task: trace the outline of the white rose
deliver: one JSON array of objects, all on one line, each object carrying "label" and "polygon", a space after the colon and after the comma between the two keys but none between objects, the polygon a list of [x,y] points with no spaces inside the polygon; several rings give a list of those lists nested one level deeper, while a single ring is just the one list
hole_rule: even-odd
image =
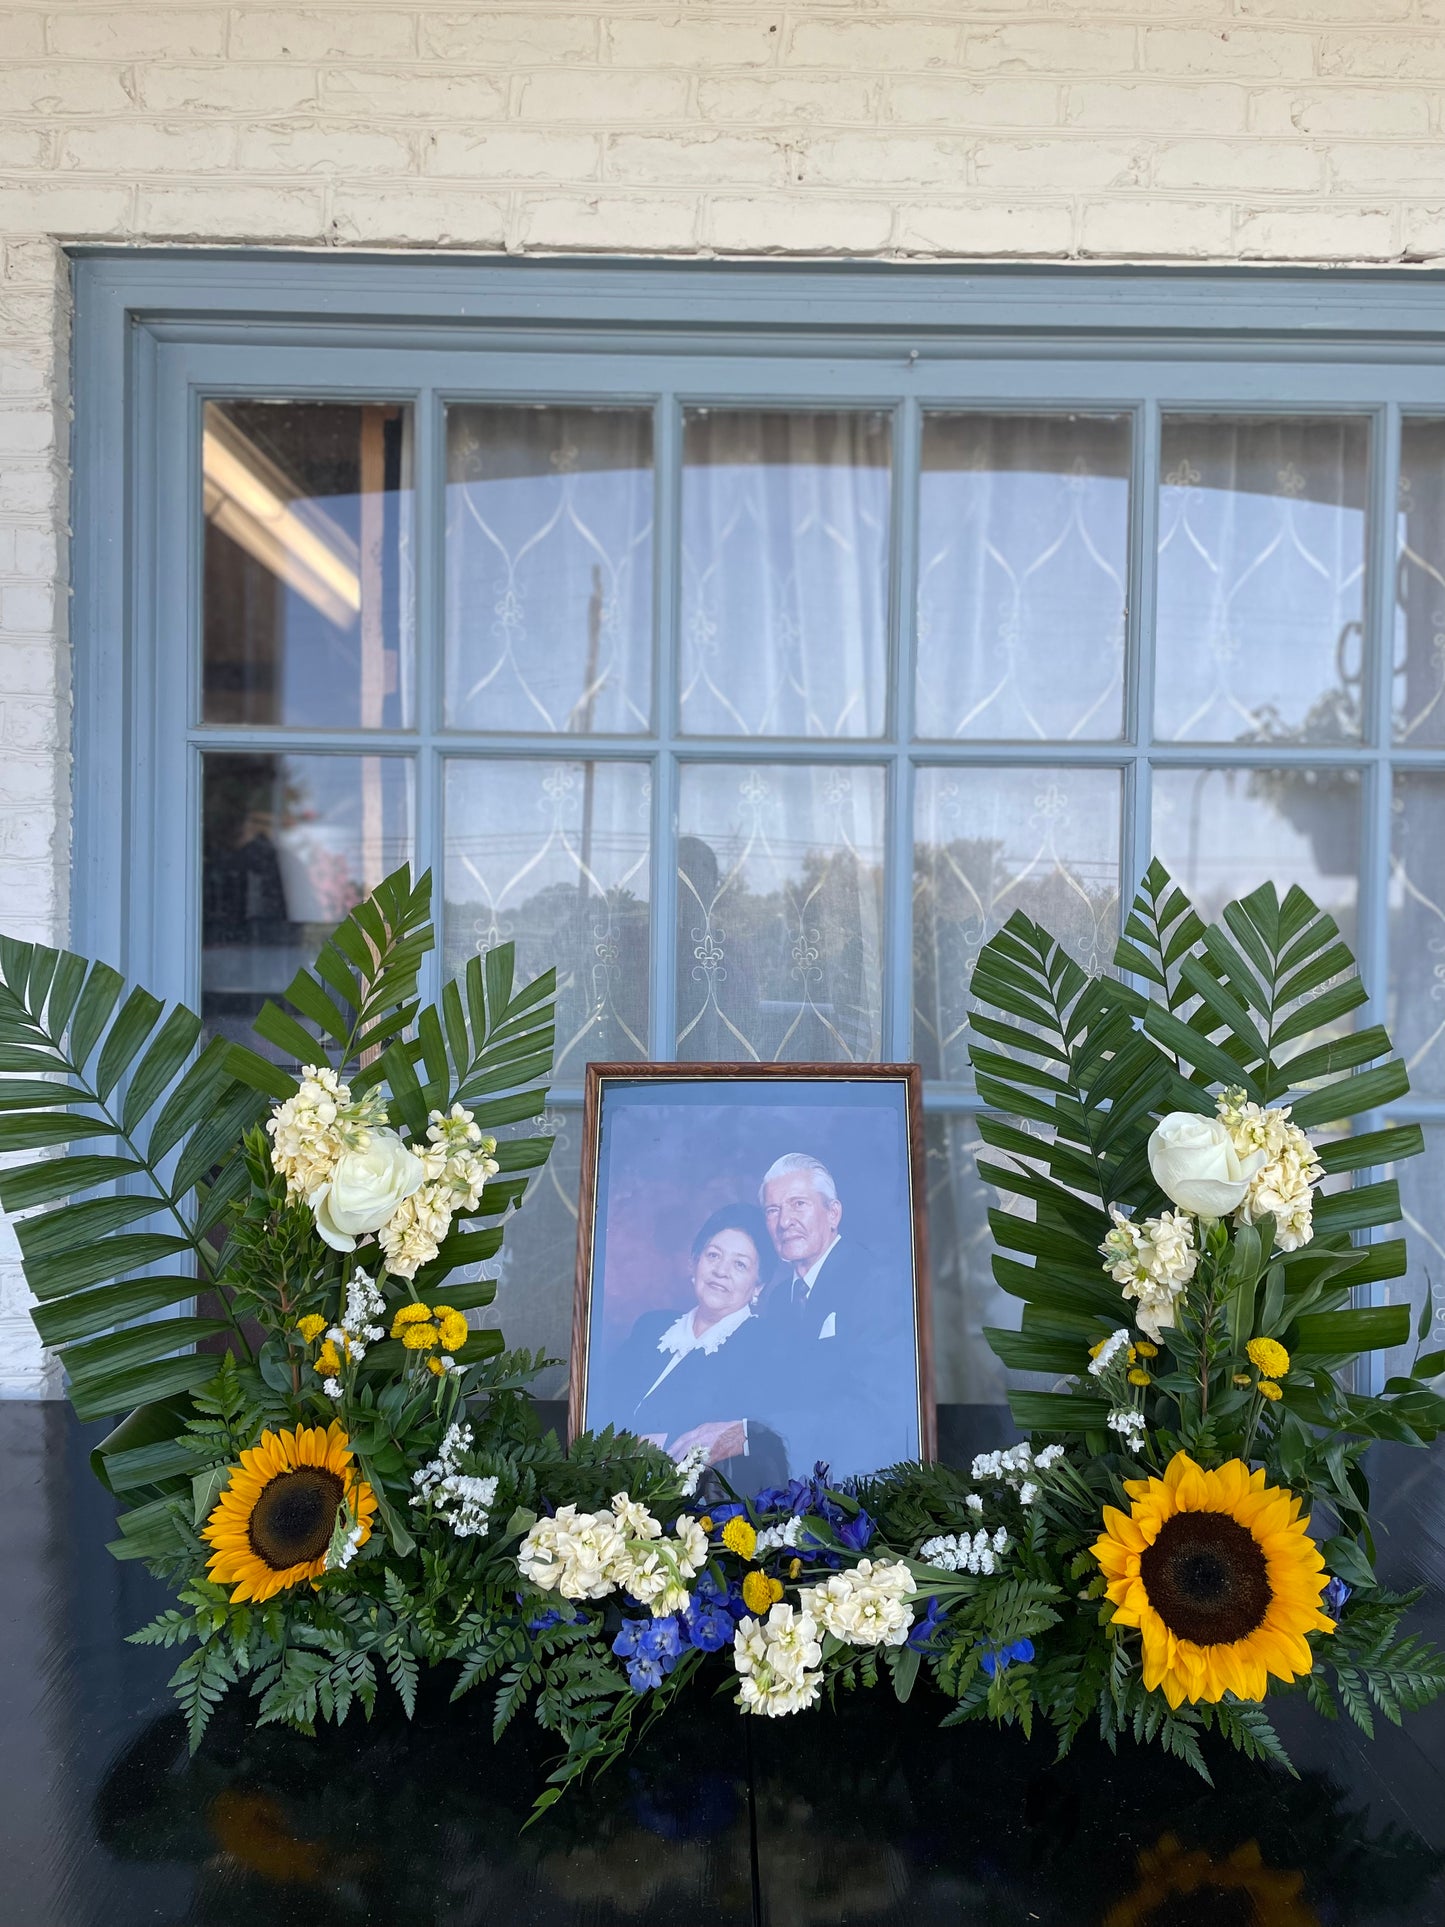
[{"label": "white rose", "polygon": [[1149,1165],[1156,1182],[1177,1207],[1216,1220],[1235,1210],[1244,1198],[1251,1178],[1264,1162],[1265,1154],[1258,1151],[1241,1160],[1227,1127],[1219,1118],[1175,1111],[1163,1117],[1148,1140]]},{"label": "white rose", "polygon": [[308,1195],[319,1235],[335,1250],[354,1250],[357,1236],[380,1229],[425,1180],[425,1166],[392,1129],[372,1129],[366,1148],[343,1151],[329,1180]]}]

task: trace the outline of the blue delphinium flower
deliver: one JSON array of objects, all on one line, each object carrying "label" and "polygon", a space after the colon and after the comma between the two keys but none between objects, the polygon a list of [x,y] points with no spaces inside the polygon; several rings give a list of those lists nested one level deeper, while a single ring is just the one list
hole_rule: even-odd
[{"label": "blue delphinium flower", "polygon": [[907,1645],[920,1653],[925,1653],[932,1649],[935,1639],[947,1616],[946,1610],[940,1608],[938,1598],[931,1596],[927,1599],[924,1617],[915,1623],[907,1638]]},{"label": "blue delphinium flower", "polygon": [[865,1550],[874,1535],[875,1523],[862,1508],[852,1517],[843,1516],[834,1528],[840,1543],[852,1551],[860,1553]]},{"label": "blue delphinium flower", "polygon": [[737,1584],[724,1584],[710,1571],[705,1571],[694,1585],[691,1607],[682,1615],[681,1626],[686,1640],[698,1650],[709,1653],[719,1651],[732,1643],[738,1619],[747,1611]]},{"label": "blue delphinium flower", "polygon": [[634,1691],[640,1693],[657,1687],[672,1670],[683,1649],[683,1638],[677,1617],[670,1615],[662,1618],[626,1620],[611,1644],[613,1653],[625,1660],[628,1680]]},{"label": "blue delphinium flower", "polygon": [[985,1641],[980,1660],[984,1671],[991,1677],[1015,1661],[1030,1662],[1036,1654],[1032,1641],[1027,1638],[997,1647]]},{"label": "blue delphinium flower", "polygon": [[569,1613],[554,1609],[548,1609],[527,1622],[527,1630],[535,1635],[547,1632],[559,1625],[583,1623],[585,1616],[582,1612]]},{"label": "blue delphinium flower", "polygon": [[1322,1601],[1323,1610],[1331,1618],[1338,1619],[1352,1592],[1352,1588],[1338,1576],[1331,1576],[1323,1592]]}]

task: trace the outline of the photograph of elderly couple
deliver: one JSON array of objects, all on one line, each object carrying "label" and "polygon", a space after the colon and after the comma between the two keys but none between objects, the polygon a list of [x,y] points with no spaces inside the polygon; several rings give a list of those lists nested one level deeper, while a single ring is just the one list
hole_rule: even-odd
[{"label": "photograph of elderly couple", "polygon": [[822,1460],[835,1478],[871,1472],[927,1452],[932,1432],[921,1361],[926,1347],[926,1276],[918,1228],[921,1170],[915,1169],[917,1092],[907,1067],[789,1067],[786,1076],[741,1075],[735,1067],[660,1067],[653,1071],[589,1066],[589,1140],[596,1147],[593,1183],[584,1182],[572,1401],[574,1429],[613,1425],[648,1438],[679,1459],[698,1446],[729,1487],[742,1496],[806,1475]]}]

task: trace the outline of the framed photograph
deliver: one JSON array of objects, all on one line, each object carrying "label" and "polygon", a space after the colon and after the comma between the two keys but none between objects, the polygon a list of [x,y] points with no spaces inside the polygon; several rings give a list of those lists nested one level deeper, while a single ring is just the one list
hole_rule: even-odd
[{"label": "framed photograph", "polygon": [[736,1492],[750,1494],[827,1464],[834,1478],[868,1473],[934,1452],[920,1071],[916,1065],[588,1065],[587,1069],[570,1403],[572,1432],[612,1425],[652,1438],[677,1459],[698,1445]]}]

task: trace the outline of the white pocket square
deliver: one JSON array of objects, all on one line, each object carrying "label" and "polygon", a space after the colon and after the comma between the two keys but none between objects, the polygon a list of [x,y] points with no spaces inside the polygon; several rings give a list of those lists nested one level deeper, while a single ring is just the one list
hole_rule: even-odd
[{"label": "white pocket square", "polygon": [[823,1322],[818,1335],[819,1339],[830,1339],[836,1337],[836,1312],[830,1312]]}]

